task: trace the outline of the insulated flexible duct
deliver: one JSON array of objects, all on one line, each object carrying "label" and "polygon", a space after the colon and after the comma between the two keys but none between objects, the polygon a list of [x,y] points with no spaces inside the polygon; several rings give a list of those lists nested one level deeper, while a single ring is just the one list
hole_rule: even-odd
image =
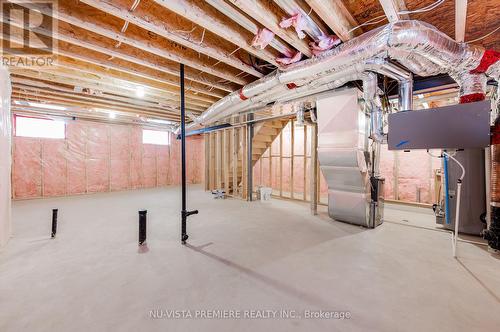
[{"label": "insulated flexible duct", "polygon": [[[463,97],[470,93],[485,93],[481,89],[486,74],[498,80],[498,64],[484,72],[476,74],[470,72],[478,67],[483,59],[484,48],[456,42],[429,24],[419,21],[398,21],[370,31],[316,57],[291,65],[284,69],[276,71],[232,93],[214,104],[195,120],[191,127],[197,124],[207,125],[236,113],[255,108],[255,101],[261,106],[286,98],[287,94],[293,95],[293,89],[302,89],[304,95],[317,93],[318,89],[327,88],[330,82],[347,77],[354,77],[353,71],[360,73],[368,69],[383,74],[387,74],[386,68],[373,66],[370,62],[381,60],[395,60],[407,67],[420,76],[427,76],[439,73],[449,73],[461,87],[460,97]],[[471,80],[478,82],[482,84],[471,84]],[[318,85],[319,80],[324,86]]]}]

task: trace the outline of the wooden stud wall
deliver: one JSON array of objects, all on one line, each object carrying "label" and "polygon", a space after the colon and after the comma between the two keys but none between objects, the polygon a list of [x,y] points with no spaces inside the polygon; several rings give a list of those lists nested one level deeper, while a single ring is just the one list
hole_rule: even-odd
[{"label": "wooden stud wall", "polygon": [[246,133],[246,127],[233,127],[235,128],[224,129],[205,134],[206,142],[209,142],[206,150],[205,179],[205,190],[211,190],[221,189],[225,191],[227,196],[246,199]]}]

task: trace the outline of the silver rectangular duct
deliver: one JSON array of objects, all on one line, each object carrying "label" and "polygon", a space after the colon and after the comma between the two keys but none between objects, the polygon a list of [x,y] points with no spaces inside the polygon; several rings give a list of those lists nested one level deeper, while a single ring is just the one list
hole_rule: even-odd
[{"label": "silver rectangular duct", "polygon": [[[328,185],[328,208],[329,216],[333,219],[367,227],[375,227],[381,222],[383,201],[379,196],[383,186],[383,181],[374,180],[374,185],[370,185],[370,172],[371,166],[368,136],[370,129],[370,121],[368,115],[364,113],[359,104],[361,97],[359,90],[355,89],[345,89],[321,97],[316,103],[318,120],[318,155],[320,163],[320,168]],[[378,204],[373,204],[373,196]],[[372,194],[372,187],[376,190]]]}]

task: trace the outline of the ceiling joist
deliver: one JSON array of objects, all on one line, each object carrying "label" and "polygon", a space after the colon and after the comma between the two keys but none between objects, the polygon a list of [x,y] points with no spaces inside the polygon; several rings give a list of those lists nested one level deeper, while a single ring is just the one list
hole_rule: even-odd
[{"label": "ceiling joist", "polygon": [[125,6],[114,3],[108,0],[82,0],[80,1],[104,12],[122,19],[149,31],[153,32],[178,44],[215,59],[220,62],[225,63],[240,70],[250,74],[256,77],[261,77],[264,75],[249,64],[244,62],[229,51],[225,50],[220,46],[216,44],[210,44],[204,39],[199,39],[195,41],[191,38],[185,36],[178,32],[179,27],[172,26],[172,22],[159,18],[147,11],[143,10],[140,5],[132,14]]},{"label": "ceiling joist", "polygon": [[[85,11],[80,8],[71,1],[66,2],[59,3],[57,7],[58,11],[55,13],[46,5],[34,3],[21,3],[22,6],[38,10],[45,15],[54,17],[61,21],[82,29],[101,35],[115,41],[115,48],[119,48],[123,44],[127,45],[158,56],[177,63],[183,63],[189,68],[186,68],[186,78],[196,80],[195,78],[189,78],[196,73],[190,73],[190,68],[195,69],[199,71],[213,76],[216,78],[223,79],[241,85],[247,84],[249,81],[235,75],[239,72],[233,70],[229,70],[220,66],[215,68],[204,62],[198,56],[197,52],[188,52],[184,49],[179,49],[179,47],[167,39],[159,40],[150,34],[129,27],[123,32],[116,25],[109,22],[109,17],[102,17],[107,20],[96,21],[96,17],[101,17],[107,15],[89,6],[85,6]],[[198,82],[206,84],[211,84],[218,81],[211,78],[207,78]],[[179,68],[174,68],[173,73],[177,72]]]},{"label": "ceiling joist", "polygon": [[307,4],[311,7],[342,41],[346,41],[357,35],[359,30],[350,31],[355,27],[359,25],[356,20],[349,12],[341,0],[306,0]]}]

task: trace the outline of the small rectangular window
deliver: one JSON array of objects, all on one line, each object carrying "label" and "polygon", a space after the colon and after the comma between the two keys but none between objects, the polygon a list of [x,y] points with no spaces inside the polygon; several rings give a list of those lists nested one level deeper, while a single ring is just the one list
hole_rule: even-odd
[{"label": "small rectangular window", "polygon": [[65,122],[56,120],[35,118],[16,116],[15,119],[15,135],[23,137],[45,138],[64,139],[65,137]]},{"label": "small rectangular window", "polygon": [[149,130],[144,129],[143,132],[143,144],[167,145],[170,145],[170,136],[169,132],[165,131]]}]

